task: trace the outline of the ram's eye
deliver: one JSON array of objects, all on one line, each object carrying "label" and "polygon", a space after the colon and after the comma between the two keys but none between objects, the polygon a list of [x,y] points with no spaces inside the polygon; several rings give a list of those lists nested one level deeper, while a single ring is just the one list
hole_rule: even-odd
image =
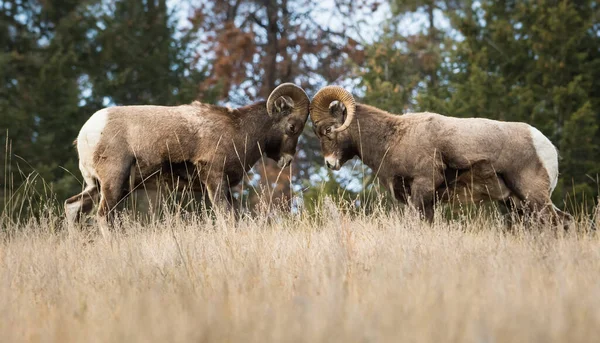
[{"label": "ram's eye", "polygon": [[325,134],[328,135],[331,133],[332,129],[331,127],[327,127],[325,131]]}]

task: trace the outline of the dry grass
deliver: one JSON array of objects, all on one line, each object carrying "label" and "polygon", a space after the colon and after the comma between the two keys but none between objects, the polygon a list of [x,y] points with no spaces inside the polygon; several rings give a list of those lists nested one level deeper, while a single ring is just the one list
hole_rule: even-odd
[{"label": "dry grass", "polygon": [[344,215],[329,203],[322,223],[303,215],[290,218],[248,219],[238,222],[194,218],[183,220],[174,217],[149,225],[125,221],[124,231],[106,239],[94,232],[78,230],[52,231],[58,226],[56,217],[2,229],[0,247],[0,336],[3,342],[25,341],[64,342],[200,342],[263,342],[267,341],[346,342],[558,342],[596,341],[600,335],[600,239],[594,234],[571,233],[558,236],[549,231],[505,234],[496,220],[479,218],[467,221],[440,222],[431,227],[396,211],[354,216]]}]

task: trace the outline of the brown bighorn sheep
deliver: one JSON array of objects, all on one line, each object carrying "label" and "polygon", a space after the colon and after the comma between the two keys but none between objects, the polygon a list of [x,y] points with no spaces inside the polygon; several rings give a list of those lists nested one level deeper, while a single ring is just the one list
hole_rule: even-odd
[{"label": "brown bighorn sheep", "polygon": [[418,113],[394,115],[371,106],[356,103],[352,95],[342,87],[328,86],[321,89],[312,99],[310,115],[316,134],[320,141],[326,165],[331,169],[337,170],[347,161],[356,155],[376,173],[397,200],[411,203],[429,221],[433,220],[434,213],[433,208],[437,200],[447,201],[454,198],[466,201],[497,200],[521,213],[536,213],[546,218],[559,219],[568,224],[572,216],[559,210],[552,204],[550,196],[557,183],[558,175],[558,157],[556,148],[539,130],[525,123],[505,122],[479,118],[455,118],[433,113]]},{"label": "brown bighorn sheep", "polygon": [[84,191],[66,200],[65,205],[67,220],[77,220],[81,214],[91,211],[95,197],[101,195],[97,214],[100,219],[112,220],[113,209],[129,192],[131,175],[135,179],[133,185],[137,185],[161,170],[171,175],[180,176],[187,182],[186,174],[192,172],[199,181],[193,188],[205,187],[214,206],[231,207],[228,201],[229,188],[238,184],[245,174],[260,158],[262,153],[278,162],[279,167],[283,168],[293,160],[299,135],[303,130],[308,117],[309,99],[303,89],[287,82],[274,89],[267,100],[243,107],[234,109],[195,102],[191,104],[171,107],[159,106],[120,106],[103,109],[95,113],[83,126],[76,141],[79,158],[79,167],[86,183]]}]

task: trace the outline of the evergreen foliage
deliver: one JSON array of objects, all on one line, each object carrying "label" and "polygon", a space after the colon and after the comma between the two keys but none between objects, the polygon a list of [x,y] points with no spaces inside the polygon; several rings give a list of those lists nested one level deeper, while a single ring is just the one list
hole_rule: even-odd
[{"label": "evergreen foliage", "polygon": [[[183,12],[168,6],[166,0],[74,1],[0,0],[0,141],[5,145],[0,180],[0,209],[8,196],[22,189],[26,181],[38,180],[33,191],[53,193],[60,202],[80,189],[77,155],[72,143],[82,125],[96,110],[109,105],[146,104],[175,105],[198,99],[213,103],[218,101],[241,105],[265,97],[278,82],[299,82],[311,94],[327,83],[339,84],[350,78],[358,79],[363,93],[362,101],[397,114],[414,111],[433,111],[456,117],[477,117],[526,122],[540,129],[559,148],[561,177],[553,199],[558,204],[565,203],[571,210],[591,207],[598,196],[600,165],[600,8],[595,1],[404,0],[337,0],[333,9],[316,0],[223,0],[186,4],[189,19],[181,16]],[[319,186],[323,169],[318,143],[309,128],[301,138],[300,150],[292,173],[284,172],[279,186],[270,185],[285,196],[290,175],[297,191],[304,191],[304,204],[320,196],[314,189],[356,200],[356,191],[374,179],[360,168],[346,167],[345,172],[327,174],[324,187]],[[364,40],[354,24],[370,22],[369,13],[386,6],[392,12],[377,31],[377,36]],[[331,26],[323,25],[323,10],[331,11]],[[265,179],[274,180],[279,170],[264,171]],[[341,194],[338,190],[340,185],[349,189]]]},{"label": "evergreen foliage", "polygon": [[[576,211],[582,206],[589,208],[598,195],[600,166],[600,111],[598,99],[598,87],[600,32],[597,21],[599,8],[595,1],[570,2],[566,1],[457,1],[440,12],[448,23],[447,28],[433,28],[437,32],[434,38],[428,32],[431,26],[410,37],[401,37],[393,25],[388,23],[386,34],[367,49],[367,67],[362,81],[366,89],[365,101],[395,113],[410,111],[432,111],[456,117],[481,117],[510,121],[523,121],[538,128],[553,141],[559,151],[561,176],[553,200],[565,204]],[[440,50],[430,49],[422,54],[415,42],[432,42],[432,38],[440,42]],[[428,81],[429,61],[441,61],[436,67],[437,85]],[[406,11],[417,11],[418,7],[406,5],[406,1],[391,1],[392,7]]]}]

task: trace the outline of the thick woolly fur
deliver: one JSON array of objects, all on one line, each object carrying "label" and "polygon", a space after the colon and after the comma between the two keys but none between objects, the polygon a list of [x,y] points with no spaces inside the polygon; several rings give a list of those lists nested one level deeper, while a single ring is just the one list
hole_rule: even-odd
[{"label": "thick woolly fur", "polygon": [[259,159],[262,153],[278,162],[282,168],[290,163],[295,153],[297,141],[308,117],[308,98],[301,92],[306,99],[301,99],[295,108],[293,100],[285,94],[274,101],[272,114],[268,114],[266,101],[235,109],[195,102],[191,104],[172,107],[156,106],[120,106],[103,109],[97,112],[83,125],[76,142],[79,158],[79,165],[86,184],[83,192],[68,199],[64,205],[68,219],[75,221],[83,214],[91,211],[96,198],[100,195],[98,216],[105,219],[130,190],[143,182],[152,185],[155,180],[176,179],[179,185],[185,185],[194,189],[206,189],[213,205],[229,207],[229,189],[239,183],[245,174]]},{"label": "thick woolly fur", "polygon": [[[436,201],[480,202],[491,199],[521,214],[532,213],[565,223],[570,221],[571,217],[553,206],[550,197],[558,179],[558,161],[556,149],[547,137],[528,124],[516,122],[504,122],[479,118],[455,118],[433,113],[417,113],[394,115],[371,106],[356,104],[354,119],[346,131],[336,132],[332,128],[340,127],[345,120],[347,109],[341,102],[333,102],[329,115],[318,116],[313,128],[320,140],[326,164],[333,169],[338,169],[347,161],[356,155],[376,173],[397,200],[414,204],[428,220],[433,220],[433,207]],[[311,101],[317,103],[317,96]]]}]

